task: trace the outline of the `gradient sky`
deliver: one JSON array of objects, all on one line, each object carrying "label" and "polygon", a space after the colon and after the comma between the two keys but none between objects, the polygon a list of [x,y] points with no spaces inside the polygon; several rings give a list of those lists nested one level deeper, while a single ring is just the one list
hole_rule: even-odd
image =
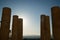
[{"label": "gradient sky", "polygon": [[[1,16],[2,16],[2,9],[3,7],[10,7],[12,11],[11,13],[11,21],[12,21],[12,17],[13,17],[13,15],[18,15],[19,16],[19,18],[22,17],[24,22],[23,22],[23,34],[24,36],[27,36],[27,35],[40,35],[40,21],[41,19],[40,19],[40,16],[41,14],[49,15],[50,16],[50,19],[51,19],[51,7],[53,7],[53,6],[60,6],[60,0],[0,0],[0,20],[1,20]],[[52,31],[52,26],[51,26],[51,22],[50,22],[50,27]],[[11,25],[10,26],[12,26],[12,22],[11,22]],[[51,33],[53,32],[51,31]],[[51,20],[50,21],[51,21]],[[10,28],[11,29],[11,28]]]}]

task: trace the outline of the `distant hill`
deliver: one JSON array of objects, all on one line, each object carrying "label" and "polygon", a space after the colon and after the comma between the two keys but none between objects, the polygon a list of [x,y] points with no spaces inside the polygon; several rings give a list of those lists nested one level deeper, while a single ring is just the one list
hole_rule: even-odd
[{"label": "distant hill", "polygon": [[[41,36],[24,36],[23,39],[26,40],[41,40],[40,37]],[[52,37],[51,40],[53,40]]]},{"label": "distant hill", "polygon": [[28,39],[33,38],[40,38],[40,36],[25,36],[22,38],[30,38]]}]

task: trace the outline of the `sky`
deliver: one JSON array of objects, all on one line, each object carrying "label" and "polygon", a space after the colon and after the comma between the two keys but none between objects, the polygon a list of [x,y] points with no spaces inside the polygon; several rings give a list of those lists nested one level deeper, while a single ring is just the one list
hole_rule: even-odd
[{"label": "sky", "polygon": [[41,30],[40,25],[41,27],[40,23],[41,19],[40,20],[40,15],[44,14],[50,16],[50,30],[52,35],[52,29],[51,16],[51,7],[56,6],[60,6],[60,0],[0,0],[0,20],[1,22],[2,13],[2,9],[3,7],[7,7],[11,8],[11,18],[10,29],[12,29],[12,23],[13,17],[12,19],[13,15],[18,15],[20,17],[18,18],[23,18],[23,36],[36,35],[41,35],[40,32],[41,34]]}]

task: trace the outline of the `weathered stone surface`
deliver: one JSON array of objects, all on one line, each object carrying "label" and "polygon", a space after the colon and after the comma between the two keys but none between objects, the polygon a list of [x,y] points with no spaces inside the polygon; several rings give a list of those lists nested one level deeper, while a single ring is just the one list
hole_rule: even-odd
[{"label": "weathered stone surface", "polygon": [[51,9],[52,21],[53,33],[54,40],[60,40],[60,7],[56,6],[52,7]]},{"label": "weathered stone surface", "polygon": [[11,13],[11,9],[7,7],[4,7],[2,12],[2,16],[1,27],[1,40],[8,40],[9,38],[9,33],[10,23]]},{"label": "weathered stone surface", "polygon": [[18,23],[17,32],[18,40],[23,40],[23,19],[21,18],[18,19]]},{"label": "weathered stone surface", "polygon": [[14,15],[13,18],[12,30],[12,40],[17,40],[17,33],[18,21],[18,16],[16,15]]},{"label": "weathered stone surface", "polygon": [[50,25],[49,16],[41,15],[41,40],[50,40]]}]

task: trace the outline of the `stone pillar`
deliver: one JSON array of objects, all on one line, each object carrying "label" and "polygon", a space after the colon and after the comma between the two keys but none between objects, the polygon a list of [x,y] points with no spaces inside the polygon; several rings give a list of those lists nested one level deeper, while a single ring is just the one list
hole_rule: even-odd
[{"label": "stone pillar", "polygon": [[18,20],[18,25],[17,32],[18,40],[23,40],[23,20],[24,19],[20,18]]},{"label": "stone pillar", "polygon": [[0,25],[0,40],[1,40],[1,23]]},{"label": "stone pillar", "polygon": [[11,9],[7,7],[4,7],[3,9],[2,16],[1,27],[1,40],[8,40],[9,38],[9,33],[10,23],[11,13]]},{"label": "stone pillar", "polygon": [[45,15],[41,15],[41,40],[45,40],[45,33],[44,29],[45,25]]},{"label": "stone pillar", "polygon": [[51,39],[50,32],[50,21],[49,16],[46,16],[45,19],[46,21],[45,26],[45,30],[46,40],[50,40]]},{"label": "stone pillar", "polygon": [[18,21],[18,17],[19,16],[15,15],[13,17],[12,29],[12,40],[17,40],[17,33]]},{"label": "stone pillar", "polygon": [[56,6],[51,8],[52,22],[53,32],[53,34],[54,40],[60,40],[60,7]]},{"label": "stone pillar", "polygon": [[49,16],[41,15],[41,40],[50,40],[50,27]]}]

